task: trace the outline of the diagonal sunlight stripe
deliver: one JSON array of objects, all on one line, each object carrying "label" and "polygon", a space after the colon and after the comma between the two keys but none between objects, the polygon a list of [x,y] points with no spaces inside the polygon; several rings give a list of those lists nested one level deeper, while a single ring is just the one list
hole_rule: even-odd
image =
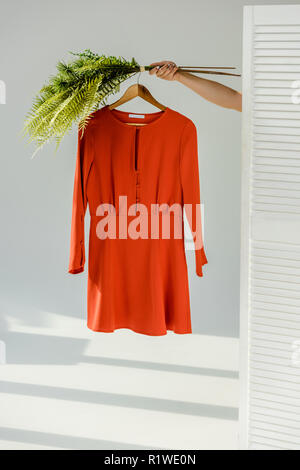
[{"label": "diagonal sunlight stripe", "polygon": [[74,401],[120,407],[134,408],[147,410],[206,417],[229,420],[238,420],[238,408],[181,401],[128,395],[122,394],[90,391],[31,384],[25,384],[13,382],[0,381],[0,393],[12,394],[41,397],[51,399]]}]

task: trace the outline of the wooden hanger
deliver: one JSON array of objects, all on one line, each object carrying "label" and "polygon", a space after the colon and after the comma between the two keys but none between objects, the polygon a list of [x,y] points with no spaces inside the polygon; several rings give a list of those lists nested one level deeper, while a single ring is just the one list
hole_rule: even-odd
[{"label": "wooden hanger", "polygon": [[[143,85],[136,83],[127,88],[123,95],[115,102],[108,106],[110,110],[111,110],[135,98],[135,97],[139,97],[158,108],[161,110],[165,110],[167,107],[160,103],[155,99],[147,88]],[[139,126],[148,125],[145,123],[134,123],[130,122],[126,124]]]}]

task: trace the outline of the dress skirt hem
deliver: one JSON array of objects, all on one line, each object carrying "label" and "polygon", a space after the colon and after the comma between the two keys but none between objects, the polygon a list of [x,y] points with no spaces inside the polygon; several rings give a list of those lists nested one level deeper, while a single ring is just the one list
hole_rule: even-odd
[{"label": "dress skirt hem", "polygon": [[168,334],[168,332],[171,332],[175,334],[192,334],[192,331],[190,330],[179,331],[175,329],[169,328],[159,333],[160,332],[152,332],[139,330],[139,329],[128,326],[116,326],[115,328],[111,329],[98,329],[91,327],[88,323],[87,326],[91,331],[102,333],[112,333],[118,330],[122,329],[131,331],[136,333],[145,335],[150,336],[164,336]]}]

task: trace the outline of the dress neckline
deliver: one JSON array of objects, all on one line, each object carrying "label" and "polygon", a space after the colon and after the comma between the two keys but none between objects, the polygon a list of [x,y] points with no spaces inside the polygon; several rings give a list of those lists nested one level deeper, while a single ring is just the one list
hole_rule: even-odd
[{"label": "dress neckline", "polygon": [[[108,115],[112,120],[123,127],[130,129],[135,129],[137,128],[142,131],[147,128],[151,127],[151,128],[160,123],[168,116],[170,109],[168,106],[164,110],[152,113],[140,113],[127,111],[123,111],[116,109],[109,110],[109,105],[106,105],[105,107]],[[121,120],[116,116],[129,116],[129,114],[140,115],[147,117],[157,116],[157,118],[149,123],[143,126],[137,126],[129,125]]]}]

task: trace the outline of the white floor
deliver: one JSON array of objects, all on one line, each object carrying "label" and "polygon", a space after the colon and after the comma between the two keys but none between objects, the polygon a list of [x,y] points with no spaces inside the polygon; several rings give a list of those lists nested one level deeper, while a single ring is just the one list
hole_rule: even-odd
[{"label": "white floor", "polygon": [[0,449],[190,449],[237,449],[238,381],[238,343],[236,339],[194,335],[175,335],[171,333],[164,337],[155,338],[137,334],[124,330],[109,334],[93,333],[86,328],[85,322],[44,312],[47,321],[44,326],[37,329],[12,323],[4,339],[6,346],[7,364],[0,366]]}]

